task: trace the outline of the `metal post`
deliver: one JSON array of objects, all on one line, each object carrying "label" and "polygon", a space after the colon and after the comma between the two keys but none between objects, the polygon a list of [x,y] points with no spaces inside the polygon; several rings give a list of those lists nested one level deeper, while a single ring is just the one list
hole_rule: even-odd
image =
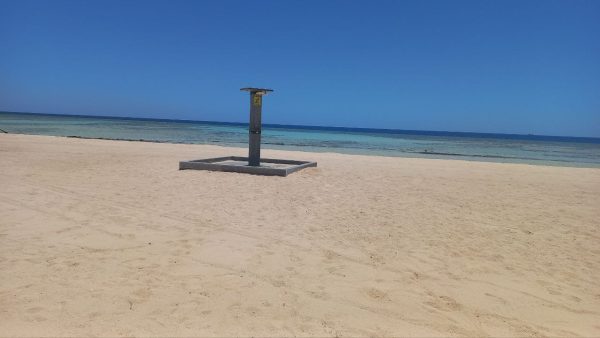
[{"label": "metal post", "polygon": [[249,147],[248,166],[260,166],[260,154],[261,132],[262,96],[273,91],[269,89],[251,88],[242,88],[241,90],[250,92],[250,112],[249,135]]},{"label": "metal post", "polygon": [[250,112],[249,135],[249,166],[260,166],[260,153],[261,131],[261,124],[262,102],[262,94],[258,92],[251,92],[250,97],[251,101],[250,104]]}]

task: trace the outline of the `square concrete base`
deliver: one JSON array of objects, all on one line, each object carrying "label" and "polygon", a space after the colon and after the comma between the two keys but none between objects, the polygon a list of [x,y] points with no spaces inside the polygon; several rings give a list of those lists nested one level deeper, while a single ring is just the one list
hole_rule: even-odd
[{"label": "square concrete base", "polygon": [[188,169],[231,172],[245,173],[258,175],[279,176],[287,176],[287,175],[307,167],[317,167],[317,162],[300,161],[276,159],[269,159],[261,158],[260,166],[248,166],[248,157],[229,156],[224,157],[187,161],[181,161],[179,164],[179,169],[182,170]]}]

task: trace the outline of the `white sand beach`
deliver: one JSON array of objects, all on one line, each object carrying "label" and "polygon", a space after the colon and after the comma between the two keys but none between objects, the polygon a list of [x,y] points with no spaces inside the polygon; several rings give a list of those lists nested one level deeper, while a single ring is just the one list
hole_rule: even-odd
[{"label": "white sand beach", "polygon": [[0,134],[0,336],[547,336],[600,336],[600,169],[558,167],[429,159],[420,159],[262,150],[265,157],[318,161],[318,165],[283,178],[177,169],[179,160],[246,154],[246,149],[212,146],[76,139],[56,137]]}]

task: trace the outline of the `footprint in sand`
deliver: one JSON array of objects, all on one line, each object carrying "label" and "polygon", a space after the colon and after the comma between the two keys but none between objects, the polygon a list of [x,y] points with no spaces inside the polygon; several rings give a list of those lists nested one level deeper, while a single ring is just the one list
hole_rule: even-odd
[{"label": "footprint in sand", "polygon": [[48,319],[44,317],[37,315],[39,316],[35,316],[34,319],[36,322],[40,322],[45,321]]},{"label": "footprint in sand", "polygon": [[375,288],[368,288],[366,292],[369,297],[376,300],[381,301],[385,300],[388,301],[390,300],[387,294],[387,293]]},{"label": "footprint in sand", "polygon": [[436,298],[433,300],[425,303],[433,307],[438,310],[445,311],[456,311],[462,308],[462,305],[457,302],[452,298],[447,296],[441,295],[436,297],[435,295],[430,295]]},{"label": "footprint in sand", "polygon": [[34,308],[30,308],[26,310],[28,314],[29,313],[37,313],[45,309],[41,307],[32,307]]},{"label": "footprint in sand", "polygon": [[260,312],[261,311],[257,308],[252,306],[246,308],[246,313],[253,317],[258,315]]}]

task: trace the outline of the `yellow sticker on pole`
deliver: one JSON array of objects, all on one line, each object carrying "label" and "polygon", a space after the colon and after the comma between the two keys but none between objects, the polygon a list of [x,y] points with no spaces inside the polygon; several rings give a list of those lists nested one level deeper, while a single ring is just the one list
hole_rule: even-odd
[{"label": "yellow sticker on pole", "polygon": [[262,103],[262,97],[261,95],[257,95],[255,94],[253,98],[253,105],[258,106],[260,106]]}]

